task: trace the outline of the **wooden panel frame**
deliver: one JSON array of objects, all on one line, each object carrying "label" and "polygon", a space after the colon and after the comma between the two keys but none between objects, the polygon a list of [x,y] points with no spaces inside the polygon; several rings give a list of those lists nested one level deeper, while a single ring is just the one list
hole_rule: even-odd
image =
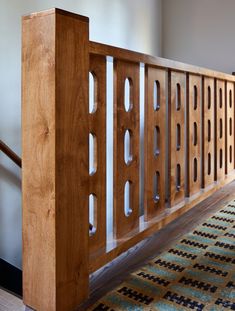
[{"label": "wooden panel frame", "polygon": [[36,310],[65,311],[73,310],[88,297],[89,285],[89,267],[88,240],[89,236],[88,199],[88,89],[89,54],[88,48],[89,20],[84,17],[56,9],[32,15],[23,18],[22,49],[22,148],[23,168],[22,172],[23,212],[23,298],[25,304]]},{"label": "wooden panel frame", "polygon": [[93,229],[91,237],[90,235],[89,251],[93,252],[99,249],[105,251],[106,241],[106,57],[92,54],[90,56],[90,72],[93,76],[94,82],[94,101],[95,107],[94,111],[89,114],[89,132],[93,135],[95,135],[96,143],[96,150],[95,159],[97,167],[95,172],[90,175],[89,190],[90,195],[95,195],[96,200],[95,201],[95,233]]},{"label": "wooden panel frame", "polygon": [[188,170],[187,191],[187,195],[190,196],[194,194],[200,190],[202,182],[201,167],[201,155],[202,157],[201,148],[201,129],[202,125],[201,120],[201,90],[202,80],[201,76],[189,74],[187,80],[188,78],[188,88],[187,111],[187,126],[188,130],[187,139],[187,160]]},{"label": "wooden panel frame", "polygon": [[235,94],[234,89],[234,83],[232,82],[227,81],[226,84],[226,126],[227,130],[226,141],[226,174],[228,174],[235,169],[235,143],[234,139],[235,123],[235,102],[234,98]]},{"label": "wooden panel frame", "polygon": [[[185,145],[185,111],[186,89],[186,74],[184,73],[172,71],[169,77],[169,85],[168,89],[169,93],[168,97],[169,99],[169,116],[170,126],[168,143],[169,145],[169,168],[170,194],[169,201],[171,206],[175,205],[183,200],[185,196],[185,171],[186,165],[185,158],[186,154]],[[176,93],[177,85],[180,85],[179,93],[180,99],[180,108],[178,111],[176,108]],[[177,123],[180,127],[180,147],[177,151],[177,137],[176,139]],[[177,190],[177,165],[180,165],[179,187]]]},{"label": "wooden panel frame", "polygon": [[215,139],[215,152],[216,156],[215,169],[215,180],[223,180],[225,177],[225,167],[226,159],[225,161],[226,153],[226,148],[225,144],[226,138],[226,117],[225,115],[226,111],[225,107],[226,103],[226,93],[225,82],[226,81],[217,79],[216,82],[216,126],[215,130],[216,134]]},{"label": "wooden panel frame", "polygon": [[[165,201],[166,197],[165,188],[165,168],[167,159],[166,154],[166,86],[167,72],[166,70],[146,65],[145,68],[145,94],[146,98],[145,103],[145,146],[144,159],[145,163],[144,190],[144,197],[145,219],[149,220],[161,212],[165,207]],[[154,176],[158,171],[159,175],[158,185],[155,185],[158,189],[157,190],[159,197],[154,199]],[[158,153],[154,149],[154,139],[156,139],[154,132],[157,126],[159,130],[157,140]],[[156,84],[156,102],[155,104],[160,106],[154,108],[154,84]]]},{"label": "wooden panel frame", "polygon": [[215,170],[215,111],[215,85],[214,78],[204,77],[203,80],[203,94],[202,117],[203,131],[202,138],[203,136],[202,143],[203,164],[202,171],[202,175],[203,179],[202,182],[202,187],[205,188],[214,182]]},{"label": "wooden panel frame", "polygon": [[[139,223],[139,145],[140,128],[139,121],[139,93],[140,65],[137,63],[125,62],[115,59],[114,62],[114,235],[116,239],[122,238],[137,227]],[[132,148],[132,153],[133,157],[131,162],[127,165],[124,160],[124,137],[126,129],[131,131]],[[132,211],[129,216],[126,216],[124,212],[124,188],[127,181],[131,182],[130,200],[132,209]],[[124,107],[124,94],[125,80],[130,78],[131,91],[130,89],[131,103],[132,107],[130,111],[126,111]]]}]

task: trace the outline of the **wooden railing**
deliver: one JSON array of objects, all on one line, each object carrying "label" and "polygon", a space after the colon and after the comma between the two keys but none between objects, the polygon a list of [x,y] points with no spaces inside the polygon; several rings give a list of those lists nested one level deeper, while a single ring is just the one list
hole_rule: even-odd
[{"label": "wooden railing", "polygon": [[[161,228],[234,179],[235,152],[234,139],[234,87],[235,77],[230,75],[89,41],[89,22],[87,18],[60,10],[55,9],[23,17],[23,98],[22,124],[23,134],[23,281],[24,303],[38,310],[72,310],[89,296],[89,274],[101,267],[143,239]],[[107,206],[107,176],[110,172],[107,163],[110,153],[106,148],[108,143],[106,135],[109,118],[113,123],[113,236],[106,235],[107,211],[112,206]],[[113,115],[107,115],[107,55],[113,59]],[[145,91],[144,112],[144,137],[140,133],[140,89]],[[89,236],[89,205],[93,206],[93,224],[95,229]],[[89,106],[89,71],[93,78],[93,93],[90,99],[93,104]],[[144,182],[140,182],[141,165],[144,165]],[[140,69],[144,67],[144,85],[140,79]],[[140,194],[143,186],[144,203],[141,207]],[[124,140],[129,135],[129,146]],[[125,92],[125,83],[129,88],[129,92]],[[144,148],[144,158],[139,152]]]}]

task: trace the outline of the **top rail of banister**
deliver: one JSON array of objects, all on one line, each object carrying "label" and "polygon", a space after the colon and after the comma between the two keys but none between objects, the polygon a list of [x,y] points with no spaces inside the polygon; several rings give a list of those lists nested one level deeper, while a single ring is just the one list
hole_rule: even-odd
[{"label": "top rail of banister", "polygon": [[[176,61],[164,58],[153,56],[146,54],[122,48],[100,43],[91,41],[89,41],[89,49],[90,53],[95,54],[114,57],[120,59],[133,62],[138,62],[154,66],[166,68],[176,71],[187,72],[194,74],[206,76],[224,80],[227,80],[235,82],[235,76],[233,75],[197,66]],[[89,18],[78,14],[69,12],[61,9],[55,8],[44,11],[33,13],[23,16],[24,21],[25,20],[33,18],[52,14],[56,12],[60,14],[70,16],[78,19],[85,22],[89,22]]]},{"label": "top rail of banister", "polygon": [[177,71],[187,72],[199,75],[202,75],[210,77],[217,78],[224,80],[235,81],[235,76],[225,73],[205,68],[176,61],[167,59],[165,58],[157,57],[146,54],[133,51],[96,42],[90,41],[90,53],[102,55],[109,56],[120,59],[133,62],[138,62],[143,63],[154,66],[168,68]]}]

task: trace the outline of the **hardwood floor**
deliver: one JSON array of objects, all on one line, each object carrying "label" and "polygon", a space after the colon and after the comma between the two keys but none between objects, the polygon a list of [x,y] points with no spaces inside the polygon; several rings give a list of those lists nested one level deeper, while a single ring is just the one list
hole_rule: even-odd
[{"label": "hardwood floor", "polygon": [[[220,190],[204,201],[199,204],[182,216],[168,225],[164,228],[126,252],[113,261],[91,275],[90,280],[90,289],[91,293],[88,301],[77,309],[79,311],[84,311],[91,305],[109,291],[114,288],[126,279],[131,272],[137,269],[172,245],[175,241],[179,239],[185,234],[191,231],[195,227],[213,214],[230,201],[235,198],[235,181]],[[0,289],[0,311],[21,311],[25,310],[22,300]],[[30,310],[28,307],[26,310]]]},{"label": "hardwood floor", "polygon": [[21,299],[4,290],[0,288],[0,311],[24,311],[25,309],[25,307]]}]

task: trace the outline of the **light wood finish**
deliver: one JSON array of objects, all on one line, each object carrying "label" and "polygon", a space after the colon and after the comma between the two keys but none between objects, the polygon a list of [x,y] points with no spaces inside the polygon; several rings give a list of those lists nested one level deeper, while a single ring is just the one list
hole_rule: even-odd
[{"label": "light wood finish", "polygon": [[0,151],[1,151],[9,157],[16,165],[20,167],[22,166],[22,162],[20,157],[13,151],[1,140],[0,141]]},{"label": "light wood finish", "polygon": [[[23,112],[22,124],[23,130],[23,244],[24,302],[39,311],[71,311],[88,297],[89,272],[95,271],[144,239],[162,228],[233,180],[235,175],[234,167],[227,166],[227,175],[225,175],[227,148],[234,140],[234,131],[231,139],[226,137],[230,117],[234,117],[234,111],[226,110],[226,97],[235,80],[234,76],[198,67],[88,41],[88,19],[78,15],[55,9],[33,14],[23,19],[23,86],[22,90]],[[106,60],[106,56],[112,56],[114,60],[114,148],[113,156],[114,198],[114,237],[106,241]],[[139,216],[140,204],[139,174],[140,166],[140,126],[139,122],[140,62],[145,64],[146,105],[145,111],[145,216]],[[89,177],[88,138],[90,132],[96,139],[95,163],[98,169]],[[89,71],[93,72],[95,79],[96,112],[89,115],[88,89],[89,85],[88,76]],[[89,237],[89,193],[97,196],[95,216],[96,235]],[[153,84],[157,79],[160,83],[160,110],[153,112]],[[156,171],[160,173],[160,182],[159,187],[160,199],[159,203],[153,203],[153,176]],[[130,200],[130,213],[125,216],[124,205],[124,191],[127,180],[131,183]],[[160,133],[160,153],[155,159],[153,153],[154,141],[153,128],[159,125]],[[128,129],[131,135],[131,158],[125,163],[124,151],[125,147],[124,136]],[[131,109],[125,110],[125,79],[130,81],[130,95]],[[196,147],[192,144],[193,122],[198,123]],[[197,159],[197,181],[192,184],[192,178],[194,157]],[[192,109],[194,101],[193,88],[197,85],[197,110]],[[211,108],[208,110],[208,87],[211,86]],[[208,176],[208,153],[211,153],[211,171]],[[208,119],[211,123],[211,138],[208,142]],[[170,208],[164,208],[165,191]],[[222,91],[222,108],[220,108],[220,87]],[[222,152],[222,166],[220,169],[220,148]],[[168,95],[168,107],[164,103]],[[232,157],[234,166],[235,150]],[[176,170],[180,164],[180,174]],[[165,139],[168,139],[168,144],[164,145]],[[176,107],[177,102],[181,105]]]},{"label": "light wood finish", "polygon": [[213,78],[204,77],[203,80],[203,87],[202,118],[202,148],[203,160],[202,165],[203,163],[202,170],[202,187],[206,187],[214,182],[214,178],[215,172],[214,174],[215,160],[215,99],[214,82]]},{"label": "light wood finish", "polygon": [[[169,91],[170,89],[169,100],[169,118],[170,122],[169,139],[169,154],[170,164],[169,166],[170,174],[169,178],[170,182],[170,201],[171,207],[183,200],[185,196],[185,110],[186,88],[186,78],[185,74],[177,72],[171,72],[170,82]],[[177,93],[178,95],[179,103],[179,108],[176,107],[177,103]],[[177,173],[177,167],[179,167],[179,171]],[[180,144],[177,146],[178,139]],[[178,129],[178,135],[176,134]]]},{"label": "light wood finish", "polygon": [[72,310],[88,296],[88,233],[89,229],[88,208],[88,80],[89,63],[88,42],[88,19],[54,9],[40,15],[35,14],[23,19],[22,79],[23,83],[22,94],[23,173],[23,287],[24,303],[39,311],[61,311]]},{"label": "light wood finish", "polygon": [[90,273],[91,273],[97,270],[107,263],[111,261],[127,250],[135,245],[144,239],[162,228],[192,208],[197,204],[210,197],[214,193],[219,190],[224,186],[228,184],[234,180],[235,170],[231,174],[227,175],[224,180],[219,182],[215,182],[211,185],[205,189],[201,189],[198,193],[189,198],[185,199],[180,203],[171,208],[166,209],[159,215],[147,222],[145,222],[143,216],[140,220],[141,225],[139,229],[131,232],[125,237],[119,240],[114,241],[113,245],[109,246],[111,250],[105,254],[93,253],[90,259]]},{"label": "light wood finish", "polygon": [[187,134],[188,142],[188,153],[187,157],[188,171],[188,188],[187,192],[188,196],[190,196],[196,193],[200,190],[202,182],[201,177],[201,141],[201,88],[201,76],[189,74],[188,79],[188,88],[189,86],[188,95],[187,109],[188,125],[188,136]]},{"label": "light wood finish", "polygon": [[105,251],[104,249],[106,245],[106,57],[97,55],[90,55],[90,71],[93,75],[94,79],[94,100],[95,106],[94,112],[89,114],[89,132],[96,136],[96,155],[96,172],[90,176],[89,193],[96,195],[95,210],[95,222],[96,230],[94,235],[90,236],[90,252],[92,252],[102,248]]},{"label": "light wood finish", "polygon": [[[145,71],[145,93],[146,97],[145,104],[145,151],[144,155],[145,163],[144,201],[145,213],[145,219],[148,220],[155,216],[165,208],[165,201],[166,197],[165,192],[165,167],[167,159],[166,150],[165,145],[166,147],[166,83],[167,71],[149,66],[146,66]],[[154,174],[159,173],[157,184],[154,184]],[[154,97],[154,83],[156,90],[155,99]],[[160,198],[153,198],[157,193]],[[156,102],[156,109],[154,109],[154,99]],[[157,188],[154,192],[154,186]],[[154,131],[158,132],[154,135]],[[158,128],[159,132],[155,130]],[[155,139],[157,142],[153,143]],[[158,103],[160,107],[157,107]],[[155,150],[156,146],[158,150]]]},{"label": "light wood finish", "polygon": [[[139,64],[132,63],[115,60],[114,65],[114,232],[115,238],[119,239],[137,227],[139,223]],[[124,160],[124,137],[126,130],[129,130],[131,134],[131,146],[132,160],[127,165]],[[124,193],[125,185],[128,180],[131,184],[130,195],[130,202],[131,212],[129,216],[126,216],[124,212]],[[130,80],[130,103],[131,107],[130,111],[126,111],[124,105],[125,83],[126,78]]]},{"label": "light wood finish", "polygon": [[235,159],[234,161],[235,150],[234,146],[235,140],[234,136],[235,124],[235,108],[234,110],[235,105],[234,96],[235,96],[234,89],[234,83],[230,82],[227,82],[226,85],[226,174],[231,172],[235,167]]},{"label": "light wood finish", "polygon": [[0,288],[0,311],[25,311],[25,307],[21,299],[8,292],[3,289]]},{"label": "light wood finish", "polygon": [[104,44],[90,41],[90,53],[108,56],[112,56],[119,59],[127,61],[138,62],[144,63],[150,65],[159,67],[168,68],[174,71],[179,71],[192,73],[194,74],[223,79],[230,81],[235,81],[235,76],[228,74],[201,67],[188,64],[167,59],[136,52],[118,47],[111,46]]},{"label": "light wood finish", "polygon": [[216,127],[215,146],[216,153],[215,180],[223,180],[225,176],[225,158],[226,154],[225,143],[226,132],[225,119],[226,121],[225,114],[225,81],[221,80],[216,80],[216,124],[215,122]]}]

